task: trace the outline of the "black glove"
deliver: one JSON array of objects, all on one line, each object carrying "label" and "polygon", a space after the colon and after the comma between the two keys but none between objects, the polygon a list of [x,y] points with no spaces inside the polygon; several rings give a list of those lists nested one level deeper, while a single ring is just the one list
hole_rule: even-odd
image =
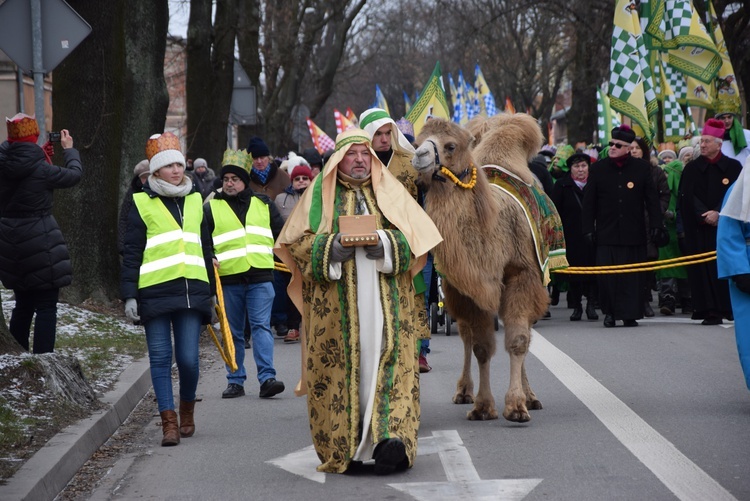
[{"label": "black glove", "polygon": [[384,247],[382,241],[379,239],[377,244],[366,246],[364,248],[366,255],[367,259],[375,260],[380,259],[384,257]]},{"label": "black glove", "polygon": [[741,275],[736,275],[732,277],[738,289],[743,292],[750,294],[750,274],[739,274]]},{"label": "black glove", "polygon": [[593,247],[596,245],[595,233],[587,233],[585,234],[584,235],[584,239],[587,244]]},{"label": "black glove", "polygon": [[340,243],[341,234],[337,233],[334,238],[331,250],[331,262],[344,262],[354,257],[355,251],[355,247],[345,247]]}]

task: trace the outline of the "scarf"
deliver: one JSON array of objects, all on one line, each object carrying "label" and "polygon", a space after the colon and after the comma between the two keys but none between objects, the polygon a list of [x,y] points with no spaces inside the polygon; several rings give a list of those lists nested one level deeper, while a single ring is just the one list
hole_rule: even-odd
[{"label": "scarf", "polygon": [[579,189],[583,190],[587,183],[587,181],[582,181],[574,180],[574,182],[579,188]]},{"label": "scarf", "polygon": [[192,180],[188,176],[184,176],[183,179],[179,185],[174,185],[160,178],[156,177],[152,173],[149,177],[147,182],[152,190],[158,195],[170,198],[184,197],[191,193],[193,186]]},{"label": "scarf", "polygon": [[265,185],[267,182],[271,169],[270,164],[266,169],[262,170],[262,171],[257,169],[254,167],[250,170],[256,175],[259,180],[261,185]]},{"label": "scarf", "polygon": [[733,145],[735,154],[739,154],[741,150],[747,147],[747,142],[745,138],[744,131],[741,124],[737,118],[734,118],[733,123],[731,127],[727,132],[729,137],[727,138],[725,133],[725,138],[731,140],[731,144]]}]

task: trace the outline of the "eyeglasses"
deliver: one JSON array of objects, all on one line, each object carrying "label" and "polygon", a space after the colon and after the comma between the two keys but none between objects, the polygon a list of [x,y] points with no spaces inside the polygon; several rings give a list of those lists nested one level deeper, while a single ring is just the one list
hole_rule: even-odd
[{"label": "eyeglasses", "polygon": [[294,178],[293,181],[308,181],[311,179],[307,176],[298,176]]},{"label": "eyeglasses", "polygon": [[619,149],[620,148],[625,148],[629,147],[629,145],[617,143],[611,141],[608,143],[611,148]]}]

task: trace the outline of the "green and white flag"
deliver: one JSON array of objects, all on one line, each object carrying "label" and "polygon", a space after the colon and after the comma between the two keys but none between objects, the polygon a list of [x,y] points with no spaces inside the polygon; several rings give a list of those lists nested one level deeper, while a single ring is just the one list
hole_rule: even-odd
[{"label": "green and white flag", "polygon": [[610,141],[612,128],[620,126],[620,122],[615,114],[613,114],[610,105],[609,99],[601,88],[597,88],[597,101],[598,123],[598,137],[599,143],[605,145]]},{"label": "green and white flag", "polygon": [[713,108],[715,113],[733,113],[739,115],[742,107],[739,89],[722,31],[712,3],[710,0],[707,2],[709,7],[707,14],[707,25],[710,32],[721,56],[722,64],[718,74],[714,82],[714,86],[712,95],[714,99]]},{"label": "green and white flag", "polygon": [[665,142],[678,142],[686,135],[686,127],[685,114],[678,101],[670,85],[660,61],[658,61],[661,86],[661,93],[663,128],[663,137],[660,139]]},{"label": "green and white flag", "polygon": [[658,112],[658,103],[653,84],[652,74],[647,57],[647,51],[643,39],[637,9],[634,4],[628,0],[617,0],[614,21],[611,50],[609,90],[610,104],[612,108],[631,119],[633,128],[639,136],[652,141],[655,132],[652,123]]}]

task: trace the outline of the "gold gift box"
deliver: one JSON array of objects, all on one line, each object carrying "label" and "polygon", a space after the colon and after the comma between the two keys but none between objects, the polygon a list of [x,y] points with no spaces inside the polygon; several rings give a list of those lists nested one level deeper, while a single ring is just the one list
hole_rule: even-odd
[{"label": "gold gift box", "polygon": [[365,246],[377,244],[379,238],[376,232],[377,226],[376,215],[356,215],[352,216],[339,216],[339,231],[341,234],[341,243],[343,247],[360,246]]}]

